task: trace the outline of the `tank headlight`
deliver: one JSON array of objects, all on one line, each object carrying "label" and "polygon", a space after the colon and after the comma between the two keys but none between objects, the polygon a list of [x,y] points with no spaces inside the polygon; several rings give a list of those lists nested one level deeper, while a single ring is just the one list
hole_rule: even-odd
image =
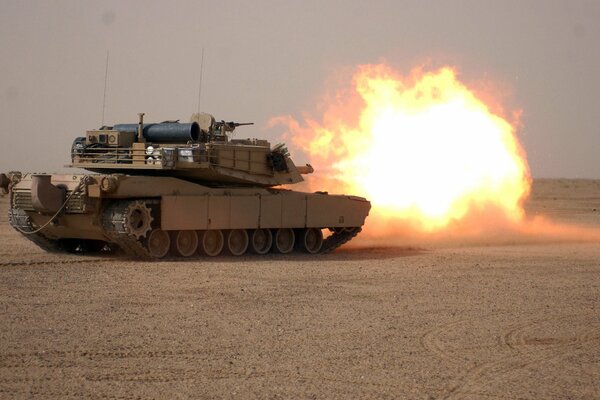
[{"label": "tank headlight", "polygon": [[152,146],[148,146],[146,149],[146,154],[148,155],[152,155],[154,152],[154,147]]}]

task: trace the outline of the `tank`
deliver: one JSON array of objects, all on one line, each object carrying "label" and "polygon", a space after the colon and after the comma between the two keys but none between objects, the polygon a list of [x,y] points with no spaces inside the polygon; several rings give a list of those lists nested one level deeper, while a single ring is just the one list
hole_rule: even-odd
[{"label": "tank", "polygon": [[295,251],[317,254],[329,253],[359,234],[370,209],[370,204],[365,198],[349,195],[331,195],[326,192],[307,193],[288,189],[292,185],[303,181],[303,175],[315,172],[310,165],[296,166],[284,144],[272,145],[263,139],[231,139],[231,134],[237,127],[252,124],[218,121],[208,113],[194,114],[189,122],[169,121],[145,124],[142,112],[137,122],[104,126],[75,139],[71,147],[71,167],[91,173],[55,174],[35,174],[15,172],[0,175],[0,189],[10,195],[9,222],[18,231],[45,251],[79,253],[122,251],[130,257],[145,259],[229,255],[240,256],[249,252],[261,255],[271,252],[286,254]]}]

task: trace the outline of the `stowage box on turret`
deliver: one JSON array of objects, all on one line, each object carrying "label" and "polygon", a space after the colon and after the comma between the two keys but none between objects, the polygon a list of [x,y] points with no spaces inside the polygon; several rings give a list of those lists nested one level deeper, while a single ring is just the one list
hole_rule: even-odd
[{"label": "stowage box on turret", "polygon": [[[190,124],[173,121],[145,124],[141,113],[138,123],[102,127],[74,140],[71,151],[71,166],[94,172],[94,174],[0,174],[0,186],[10,194],[9,220],[12,226],[40,247],[51,252],[88,252],[120,249],[135,258],[155,259],[167,256],[189,257],[197,254],[215,256],[224,252],[238,256],[248,252],[263,254],[268,252],[289,253],[295,249],[313,254],[329,252],[351,239],[359,232],[370,210],[370,204],[365,198],[346,195],[330,195],[325,192],[305,193],[275,187],[303,182],[302,175],[314,172],[310,165],[296,166],[283,145],[272,146],[264,139],[230,139],[228,134],[244,123],[217,121],[209,113],[193,114]],[[331,232],[325,239],[322,231]]]}]

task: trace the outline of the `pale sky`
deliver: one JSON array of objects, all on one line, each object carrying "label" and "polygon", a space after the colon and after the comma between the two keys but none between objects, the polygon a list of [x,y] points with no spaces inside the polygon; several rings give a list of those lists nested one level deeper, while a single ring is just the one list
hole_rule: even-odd
[{"label": "pale sky", "polygon": [[197,108],[202,47],[205,51],[201,108],[219,119],[256,122],[256,126],[245,128],[240,137],[263,137],[275,141],[278,132],[264,128],[269,118],[287,113],[298,118],[304,113],[315,113],[315,104],[332,77],[359,64],[385,61],[403,74],[426,61],[437,67],[448,64],[458,67],[462,81],[477,81],[490,79],[509,89],[506,107],[523,109],[522,126],[518,131],[534,177],[600,178],[600,1],[376,1],[0,1],[0,170],[57,171],[69,162],[71,140],[101,125],[106,52],[110,55],[105,124],[136,122],[138,112],[145,112],[150,123],[174,118],[186,121]]}]

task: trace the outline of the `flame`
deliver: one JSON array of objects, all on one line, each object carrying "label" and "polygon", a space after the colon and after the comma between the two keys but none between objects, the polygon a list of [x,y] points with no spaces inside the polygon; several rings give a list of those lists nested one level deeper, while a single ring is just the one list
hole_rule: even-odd
[{"label": "flame", "polygon": [[368,226],[371,232],[399,224],[427,233],[435,233],[465,221],[475,222],[477,230],[485,229],[490,212],[504,224],[519,224],[524,217],[523,202],[529,194],[531,181],[525,154],[516,136],[517,122],[508,122],[497,105],[487,105],[477,93],[459,80],[455,71],[450,66],[427,72],[417,69],[405,78],[386,65],[362,65],[355,71],[350,87],[342,88],[324,100],[324,109],[321,121],[308,117],[301,123],[289,116],[275,117],[270,124],[285,126],[292,145],[306,154],[316,168],[316,174],[309,178],[310,189],[361,195],[369,199],[373,206]]}]

